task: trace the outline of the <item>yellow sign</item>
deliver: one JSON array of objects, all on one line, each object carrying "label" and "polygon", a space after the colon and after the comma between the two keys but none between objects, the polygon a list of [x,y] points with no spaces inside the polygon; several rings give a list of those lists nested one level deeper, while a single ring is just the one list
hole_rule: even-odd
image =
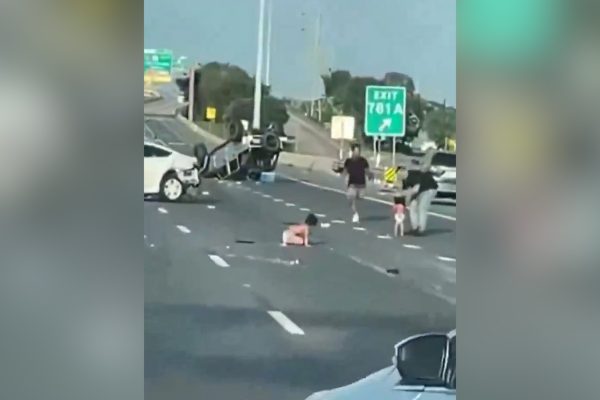
[{"label": "yellow sign", "polygon": [[397,177],[396,168],[394,167],[389,167],[391,168],[387,168],[384,172],[384,179],[386,183],[388,183],[392,184],[396,182]]},{"label": "yellow sign", "polygon": [[216,118],[216,112],[217,112],[216,108],[212,107],[207,107],[206,110],[206,119],[209,120],[215,120]]},{"label": "yellow sign", "polygon": [[146,84],[159,83],[168,83],[172,81],[171,76],[170,74],[158,71],[150,70],[144,74],[144,83]]}]

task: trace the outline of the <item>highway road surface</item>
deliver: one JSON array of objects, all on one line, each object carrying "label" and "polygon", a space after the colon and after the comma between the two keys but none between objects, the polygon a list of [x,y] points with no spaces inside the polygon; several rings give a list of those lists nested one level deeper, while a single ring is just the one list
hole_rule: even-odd
[{"label": "highway road surface", "polygon": [[[179,204],[161,203],[151,199],[144,200],[145,292],[145,399],[302,400],[315,391],[349,384],[390,363],[394,344],[411,334],[434,330],[446,331],[455,327],[456,266],[455,239],[456,219],[452,207],[437,204],[432,208],[429,236],[394,239],[389,236],[392,228],[390,209],[385,196],[372,192],[361,204],[361,224],[351,224],[349,211],[342,193],[343,182],[330,174],[304,171],[281,164],[275,183],[204,181],[197,193]],[[176,119],[150,118],[145,125],[160,139],[180,151],[189,151],[189,144],[204,140]],[[281,233],[287,224],[302,221],[309,210],[319,215],[322,225],[314,230],[312,248],[281,247]]]}]

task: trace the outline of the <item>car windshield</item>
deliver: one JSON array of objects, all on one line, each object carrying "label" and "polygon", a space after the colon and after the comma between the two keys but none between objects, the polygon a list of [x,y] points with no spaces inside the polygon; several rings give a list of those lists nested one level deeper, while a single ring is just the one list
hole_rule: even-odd
[{"label": "car windshield", "polygon": [[438,153],[433,156],[432,161],[432,165],[436,166],[451,167],[455,168],[456,166],[456,154],[444,153]]}]

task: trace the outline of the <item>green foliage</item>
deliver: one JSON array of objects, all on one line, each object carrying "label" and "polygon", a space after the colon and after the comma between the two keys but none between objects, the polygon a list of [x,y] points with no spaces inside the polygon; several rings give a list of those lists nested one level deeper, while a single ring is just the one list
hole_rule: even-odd
[{"label": "green foliage", "polygon": [[[217,122],[222,122],[227,115],[227,111],[234,102],[245,99],[245,103],[238,103],[237,107],[241,107],[241,111],[233,110],[233,114],[240,114],[250,121],[252,114],[252,99],[254,92],[254,78],[249,75],[242,69],[234,65],[212,62],[203,66],[200,70],[200,79],[196,83],[196,110],[195,114],[200,121],[205,118],[207,106],[217,108]],[[264,85],[262,89],[263,97],[263,109],[262,118],[274,118],[279,121],[287,121],[287,112],[282,101],[269,97],[270,88]],[[249,105],[250,113],[246,112]]]},{"label": "green foliage", "polygon": [[[409,76],[405,74],[397,72],[387,72],[382,80],[371,77],[352,77],[350,72],[343,70],[333,71],[330,75],[322,76],[325,88],[325,92],[327,97],[327,103],[331,108],[331,115],[351,115],[355,117],[357,126],[362,127],[364,123],[365,97],[365,88],[369,85],[398,86],[404,86],[407,90],[407,115],[414,113],[422,122],[427,108],[427,101],[419,95],[414,93],[415,87],[413,79]],[[406,131],[409,138],[416,136],[420,130],[420,126],[415,129]],[[324,116],[323,121],[328,122],[323,112]]]},{"label": "green foliage", "polygon": [[[285,102],[276,98],[268,96],[262,99],[261,110],[261,124],[263,128],[272,123],[283,125],[288,122],[289,116],[287,111]],[[237,99],[230,103],[224,113],[224,119],[229,120],[235,119],[242,120],[247,120],[251,125],[253,118],[253,107],[254,103],[253,98],[248,98],[244,99]]]},{"label": "green foliage", "polygon": [[424,124],[424,128],[428,133],[431,139],[435,141],[439,145],[443,145],[446,138],[456,138],[456,109],[452,108],[441,108],[430,112],[426,116]]}]

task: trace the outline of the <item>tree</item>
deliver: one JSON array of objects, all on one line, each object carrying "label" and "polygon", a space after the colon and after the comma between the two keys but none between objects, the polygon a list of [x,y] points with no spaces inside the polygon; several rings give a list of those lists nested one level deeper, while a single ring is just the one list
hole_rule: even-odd
[{"label": "tree", "polygon": [[455,138],[456,134],[456,110],[452,108],[447,108],[445,109],[437,109],[427,114],[424,123],[424,128],[430,136],[430,139],[434,140],[439,145],[443,145],[446,138]]},{"label": "tree", "polygon": [[[261,108],[261,128],[264,128],[271,123],[274,123],[283,126],[289,119],[286,106],[284,101],[268,96],[262,99]],[[230,103],[224,112],[224,116],[225,120],[247,120],[251,126],[253,119],[253,111],[254,103],[253,98],[247,98],[243,99],[237,99]]]}]

